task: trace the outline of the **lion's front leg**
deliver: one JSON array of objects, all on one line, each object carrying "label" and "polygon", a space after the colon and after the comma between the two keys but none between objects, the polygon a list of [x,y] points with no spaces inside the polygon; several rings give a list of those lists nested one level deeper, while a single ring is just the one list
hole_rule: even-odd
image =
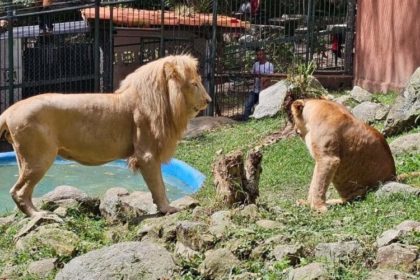
[{"label": "lion's front leg", "polygon": [[164,183],[162,176],[161,167],[161,163],[152,158],[147,160],[140,160],[139,167],[141,173],[152,195],[153,201],[156,204],[159,211],[164,214],[169,214],[174,213],[179,211],[179,209],[175,207],[170,206],[168,200]]},{"label": "lion's front leg", "polygon": [[309,191],[308,198],[308,202],[311,208],[324,213],[327,209],[326,196],[326,192],[340,163],[340,159],[338,157],[328,156],[324,156],[319,159],[316,162],[312,179]]}]

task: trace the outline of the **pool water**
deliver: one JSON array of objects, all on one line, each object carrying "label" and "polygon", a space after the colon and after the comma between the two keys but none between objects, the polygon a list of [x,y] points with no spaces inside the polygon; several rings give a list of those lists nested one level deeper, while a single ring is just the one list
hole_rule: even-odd
[{"label": "pool water", "polygon": [[[91,196],[100,196],[104,194],[107,189],[114,187],[121,187],[125,188],[129,191],[148,191],[146,184],[140,174],[131,172],[126,166],[125,162],[121,161],[100,166],[84,166],[73,162],[63,161],[59,163],[56,163],[49,169],[47,173],[34,189],[33,197],[39,197],[51,191],[56,187],[62,185],[67,185],[76,187],[85,192]],[[0,213],[9,212],[15,208],[15,204],[10,195],[9,191],[18,179],[18,168],[16,164],[0,164]],[[173,175],[164,173],[163,175],[168,197],[170,201],[180,198],[193,192],[190,186]]]}]

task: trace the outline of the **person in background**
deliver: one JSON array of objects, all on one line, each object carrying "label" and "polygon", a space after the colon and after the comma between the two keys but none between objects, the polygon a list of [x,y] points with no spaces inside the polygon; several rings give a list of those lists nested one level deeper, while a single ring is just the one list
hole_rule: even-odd
[{"label": "person in background", "polygon": [[[47,13],[45,14],[40,14],[39,17],[39,27],[40,29],[44,34],[48,32],[52,32],[53,30],[53,26],[51,18],[51,14]],[[53,0],[42,0],[42,6],[41,11],[45,11],[50,9],[50,5],[52,4]]]},{"label": "person in background", "polygon": [[244,122],[248,119],[252,112],[254,105],[258,103],[259,99],[259,95],[260,91],[264,89],[268,86],[270,81],[269,77],[264,77],[264,75],[269,74],[274,74],[274,67],[272,63],[267,60],[266,55],[264,49],[257,49],[256,54],[256,58],[257,60],[254,64],[252,68],[252,73],[254,76],[254,86],[247,99],[245,105],[245,109],[243,117]]}]

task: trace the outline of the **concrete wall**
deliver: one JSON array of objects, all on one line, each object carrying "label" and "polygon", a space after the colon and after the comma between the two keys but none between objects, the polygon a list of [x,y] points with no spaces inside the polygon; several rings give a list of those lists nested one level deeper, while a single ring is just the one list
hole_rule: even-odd
[{"label": "concrete wall", "polygon": [[358,0],[357,11],[355,47],[354,83],[370,91],[378,91],[399,90],[403,89],[410,76],[420,64],[420,0]]}]

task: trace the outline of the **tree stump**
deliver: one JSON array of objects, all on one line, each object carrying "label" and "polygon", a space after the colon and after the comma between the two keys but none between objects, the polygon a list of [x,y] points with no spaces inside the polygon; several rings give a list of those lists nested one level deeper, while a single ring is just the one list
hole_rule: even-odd
[{"label": "tree stump", "polygon": [[251,150],[244,164],[243,155],[242,151],[236,151],[227,155],[222,155],[213,165],[214,182],[216,187],[217,195],[218,200],[229,206],[235,206],[233,205],[255,203],[256,198],[259,196],[259,187],[258,189],[260,175],[262,171],[261,165],[262,157],[261,151]]}]

